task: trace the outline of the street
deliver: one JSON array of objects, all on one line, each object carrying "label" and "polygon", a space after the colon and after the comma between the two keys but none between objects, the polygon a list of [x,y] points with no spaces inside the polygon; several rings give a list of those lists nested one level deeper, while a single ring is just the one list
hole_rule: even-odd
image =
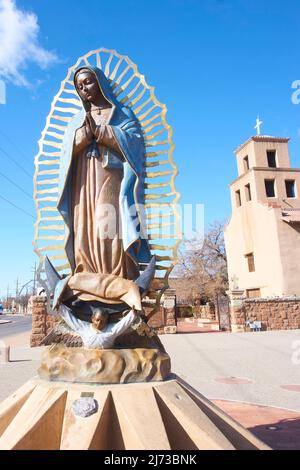
[{"label": "street", "polygon": [[299,392],[300,388],[300,363],[299,359],[300,335],[300,330],[285,330],[250,333],[204,333],[169,335],[161,335],[161,339],[172,360],[172,369],[175,373],[201,393],[211,399],[233,400],[243,402],[290,409],[300,412]]},{"label": "street", "polygon": [[32,320],[31,315],[26,316],[22,316],[17,314],[9,314],[5,315],[0,315],[0,321],[5,320],[10,320],[12,323],[0,323],[0,340],[5,340],[6,337],[26,332],[31,330],[31,322]]}]

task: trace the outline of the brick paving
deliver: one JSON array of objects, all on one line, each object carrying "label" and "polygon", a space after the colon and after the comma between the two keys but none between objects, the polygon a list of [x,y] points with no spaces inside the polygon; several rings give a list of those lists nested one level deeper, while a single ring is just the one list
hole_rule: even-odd
[{"label": "brick paving", "polygon": [[300,413],[284,409],[260,406],[244,403],[233,402],[221,400],[214,400],[215,404],[230,416],[252,432],[256,436],[272,448],[276,450],[296,450],[300,449]]}]

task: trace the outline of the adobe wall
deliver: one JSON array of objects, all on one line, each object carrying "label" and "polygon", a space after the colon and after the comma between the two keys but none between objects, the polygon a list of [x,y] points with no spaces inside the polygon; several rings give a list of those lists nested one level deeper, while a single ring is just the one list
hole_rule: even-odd
[{"label": "adobe wall", "polygon": [[300,328],[300,297],[265,298],[250,299],[243,296],[242,291],[229,292],[230,300],[230,315],[232,332],[241,332],[246,331],[246,322],[259,321],[262,323],[262,330],[281,330],[296,329]]}]

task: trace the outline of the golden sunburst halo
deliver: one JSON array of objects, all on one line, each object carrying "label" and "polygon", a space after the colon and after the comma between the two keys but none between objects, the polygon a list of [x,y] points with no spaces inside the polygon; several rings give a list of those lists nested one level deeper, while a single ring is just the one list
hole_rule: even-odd
[{"label": "golden sunburst halo", "polygon": [[39,257],[38,275],[40,283],[45,287],[44,258],[46,254],[61,274],[70,272],[70,267],[64,250],[65,238],[65,225],[61,216],[56,207],[58,198],[58,179],[62,142],[70,119],[83,108],[74,86],[73,79],[75,70],[82,66],[97,66],[105,73],[119,101],[126,106],[131,108],[140,122],[144,136],[146,151],[145,178],[145,202],[147,229],[151,252],[157,256],[156,276],[164,280],[164,285],[155,296],[157,306],[163,292],[168,284],[168,277],[177,259],[177,249],[181,239],[180,216],[178,205],[180,196],[175,187],[175,178],[178,172],[177,167],[173,160],[174,145],[172,139],[172,129],[166,121],[167,108],[157,100],[154,94],[154,88],[148,85],[143,74],[139,73],[136,65],[126,56],[121,55],[114,50],[102,48],[89,52],[78,59],[68,72],[53,100],[46,124],[39,141],[39,151],[35,158],[34,195],[37,213],[37,219],[35,225],[34,250]]}]

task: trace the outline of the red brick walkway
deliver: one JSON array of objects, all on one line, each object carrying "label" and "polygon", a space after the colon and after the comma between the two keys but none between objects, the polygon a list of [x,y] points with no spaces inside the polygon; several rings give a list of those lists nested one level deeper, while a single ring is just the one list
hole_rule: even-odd
[{"label": "red brick walkway", "polygon": [[300,413],[278,408],[268,407],[237,402],[221,400],[213,400],[213,402],[230,416],[252,432],[256,436],[272,448],[278,450],[300,450]]},{"label": "red brick walkway", "polygon": [[216,331],[209,328],[210,327],[206,328],[200,327],[191,322],[192,323],[186,322],[177,322],[177,332],[180,333],[220,333],[220,331]]}]

